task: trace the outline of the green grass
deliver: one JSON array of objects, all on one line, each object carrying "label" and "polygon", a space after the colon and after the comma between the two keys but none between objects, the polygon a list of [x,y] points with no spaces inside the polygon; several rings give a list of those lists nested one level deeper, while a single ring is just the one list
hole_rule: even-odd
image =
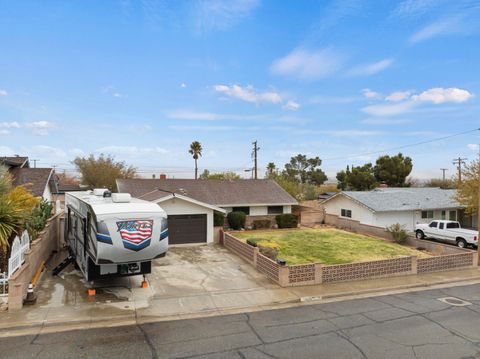
[{"label": "green grass", "polygon": [[303,229],[259,231],[235,232],[235,236],[240,239],[245,240],[249,239],[254,241],[259,245],[279,247],[278,258],[286,260],[288,264],[322,263],[327,264],[339,264],[392,258],[406,256],[428,257],[428,254],[408,247],[366,236],[329,228],[321,229]]}]

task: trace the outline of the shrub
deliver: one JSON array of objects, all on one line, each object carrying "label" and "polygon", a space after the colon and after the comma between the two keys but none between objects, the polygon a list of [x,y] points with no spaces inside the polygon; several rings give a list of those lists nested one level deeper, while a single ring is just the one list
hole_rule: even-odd
[{"label": "shrub", "polygon": [[27,224],[27,229],[29,233],[31,240],[35,240],[40,232],[44,229],[47,223],[47,220],[51,217],[53,208],[53,204],[43,199],[33,210],[30,218]]},{"label": "shrub", "polygon": [[244,212],[238,211],[234,211],[229,213],[228,212],[227,218],[229,225],[232,229],[237,230],[244,228],[246,219],[246,216]]},{"label": "shrub", "polygon": [[278,247],[272,246],[268,246],[264,244],[262,244],[262,245],[258,247],[261,254],[275,261],[277,260],[278,252]]},{"label": "shrub", "polygon": [[386,231],[390,233],[394,241],[399,244],[404,244],[408,238],[408,234],[404,226],[398,223],[396,223],[386,228]]},{"label": "shrub", "polygon": [[224,225],[224,221],[225,217],[224,214],[218,212],[214,212],[214,226],[217,227],[223,227]]},{"label": "shrub", "polygon": [[257,247],[257,242],[261,240],[259,239],[255,239],[251,238],[253,239],[248,239],[247,238],[246,243],[250,245],[250,246]]},{"label": "shrub", "polygon": [[296,228],[298,225],[298,217],[293,214],[283,214],[275,216],[278,227],[279,228]]},{"label": "shrub", "polygon": [[266,219],[262,220],[254,220],[253,223],[253,229],[270,229],[271,227],[271,222],[269,219]]}]

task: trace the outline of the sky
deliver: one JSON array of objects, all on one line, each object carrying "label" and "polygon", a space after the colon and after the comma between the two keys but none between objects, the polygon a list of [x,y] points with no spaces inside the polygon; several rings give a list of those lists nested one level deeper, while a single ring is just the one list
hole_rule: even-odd
[{"label": "sky", "polygon": [[[0,156],[25,155],[37,160],[37,167],[55,166],[58,171],[73,172],[72,160],[77,156],[107,154],[136,167],[141,176],[164,173],[174,178],[193,178],[194,161],[188,151],[191,141],[200,141],[204,149],[198,166],[211,172],[234,171],[246,177],[250,176],[252,141],[257,140],[259,172],[262,176],[269,161],[281,168],[293,156],[299,153],[323,159],[322,168],[331,179],[346,166],[374,162],[379,155],[402,153],[413,158],[413,177],[423,179],[441,176],[440,168],[448,168],[447,177],[456,173],[452,160],[460,156],[473,160],[479,152],[480,124],[480,1],[466,0],[341,1],[209,0],[173,1],[151,0],[87,1],[0,1]],[[436,140],[469,131],[462,135]]]}]

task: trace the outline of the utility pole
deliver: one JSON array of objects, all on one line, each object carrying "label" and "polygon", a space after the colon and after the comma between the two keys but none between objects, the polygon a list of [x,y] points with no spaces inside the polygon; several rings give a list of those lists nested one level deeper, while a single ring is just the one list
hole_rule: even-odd
[{"label": "utility pole", "polygon": [[463,158],[459,157],[452,161],[453,164],[457,165],[458,175],[458,182],[461,183],[461,177],[462,165],[466,163],[464,162],[468,159],[467,158]]},{"label": "utility pole", "polygon": [[253,176],[254,174],[254,179],[257,179],[257,168],[258,170],[257,161],[257,153],[259,149],[261,148],[257,147],[257,140],[256,140],[252,142],[253,148],[252,155],[254,162],[254,171]]},{"label": "utility pole", "polygon": [[38,159],[32,159],[31,161],[35,162],[34,163],[34,168],[36,168],[36,164],[38,160],[39,161]]},{"label": "utility pole", "polygon": [[444,168],[440,168],[441,172],[442,170],[443,176],[442,175],[443,179],[443,184],[445,184],[445,180],[446,178],[445,174],[448,169]]}]

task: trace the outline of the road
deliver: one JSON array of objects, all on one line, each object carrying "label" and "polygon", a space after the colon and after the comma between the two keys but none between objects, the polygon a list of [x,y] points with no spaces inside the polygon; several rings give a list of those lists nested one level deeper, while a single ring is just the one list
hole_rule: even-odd
[{"label": "road", "polygon": [[[100,328],[22,336],[0,338],[0,358],[70,358],[74,357],[93,358],[233,358],[238,359],[255,358],[403,358],[480,358],[480,284],[474,285],[431,290],[296,307],[292,308],[215,317],[108,328]],[[462,306],[456,306],[437,300],[445,297],[455,297],[472,303]]]}]

